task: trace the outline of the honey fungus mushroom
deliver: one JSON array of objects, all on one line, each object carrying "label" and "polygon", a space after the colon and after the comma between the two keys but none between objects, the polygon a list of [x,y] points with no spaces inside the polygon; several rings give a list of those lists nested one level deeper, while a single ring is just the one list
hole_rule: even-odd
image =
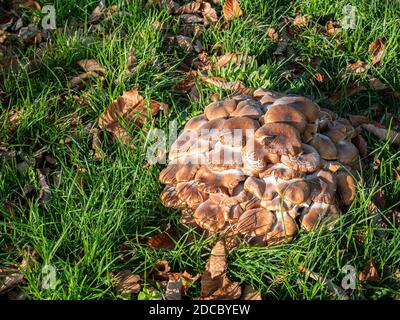
[{"label": "honey fungus mushroom", "polygon": [[332,227],[356,196],[356,173],[360,160],[359,141],[364,141],[349,120],[339,117],[331,110],[322,108],[310,99],[296,95],[288,95],[271,90],[261,88],[254,91],[253,95],[236,95],[223,100],[213,102],[206,106],[203,113],[188,120],[183,130],[171,146],[169,153],[169,163],[160,173],[160,182],[166,186],[161,193],[161,201],[165,206],[179,209],[200,227],[210,233],[229,231],[244,238],[249,243],[276,244],[293,240],[301,227],[309,231],[322,226]]}]

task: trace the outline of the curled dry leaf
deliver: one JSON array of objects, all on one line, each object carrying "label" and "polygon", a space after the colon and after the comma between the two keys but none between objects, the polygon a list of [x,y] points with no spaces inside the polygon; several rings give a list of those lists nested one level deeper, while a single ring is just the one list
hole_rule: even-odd
[{"label": "curled dry leaf", "polygon": [[388,139],[390,143],[392,143],[395,145],[400,146],[400,133],[393,130],[388,130],[390,129],[376,127],[374,124],[362,124],[361,127],[365,130],[371,133],[381,140],[385,140]]},{"label": "curled dry leaf", "polygon": [[357,62],[352,63],[345,67],[344,74],[349,74],[353,72],[358,75],[366,71],[369,67],[368,63],[366,63],[360,60],[355,61]]},{"label": "curled dry leaf", "polygon": [[306,27],[309,23],[310,21],[310,17],[307,15],[301,15],[297,14],[293,21],[293,26],[298,28],[302,28]]},{"label": "curled dry leaf", "polygon": [[202,3],[197,1],[195,2],[191,2],[181,6],[175,9],[175,13],[180,14],[186,14],[199,13],[201,9]]},{"label": "curled dry leaf", "polygon": [[108,73],[106,71],[96,60],[92,59],[85,59],[83,60],[79,60],[77,63],[84,71],[89,72],[96,72],[105,75]]},{"label": "curled dry leaf", "polygon": [[77,88],[81,87],[85,84],[90,80],[94,79],[98,79],[103,80],[104,78],[102,77],[97,73],[93,71],[89,71],[76,76],[69,81],[68,86],[72,88]]},{"label": "curled dry leaf", "polygon": [[240,300],[262,300],[262,298],[260,292],[253,288],[252,286],[247,285],[243,288],[243,292],[241,297]]},{"label": "curled dry leaf", "polygon": [[98,124],[99,128],[103,128],[112,133],[116,137],[120,139],[123,143],[127,143],[130,139],[129,135],[122,126],[123,121],[132,121],[137,125],[142,126],[146,120],[148,111],[153,116],[157,114],[160,109],[167,110],[167,106],[165,104],[152,100],[150,104],[149,110],[146,108],[144,98],[139,94],[138,89],[134,88],[129,91],[123,93],[123,95],[119,97],[111,103],[100,117]]},{"label": "curled dry leaf", "polygon": [[141,287],[138,283],[141,279],[139,275],[134,274],[129,270],[123,270],[119,272],[114,276],[113,277],[113,284],[116,289],[117,294],[121,295],[123,296],[132,294],[137,293],[140,291]]},{"label": "curled dry leaf", "polygon": [[4,293],[10,290],[22,282],[23,282],[24,277],[22,273],[19,269],[9,267],[11,268],[0,268],[0,294]]},{"label": "curled dry leaf", "polygon": [[334,21],[330,20],[325,25],[325,29],[327,34],[329,35],[333,35],[338,34],[342,32],[342,29],[338,23]]},{"label": "curled dry leaf", "polygon": [[223,14],[225,18],[228,22],[232,20],[236,17],[242,16],[243,14],[243,12],[240,7],[238,0],[225,0],[223,7]]},{"label": "curled dry leaf", "polygon": [[376,40],[372,42],[369,46],[369,50],[374,56],[372,63],[372,65],[374,65],[381,61],[381,59],[385,49],[385,46],[381,39],[382,38],[377,38]]},{"label": "curled dry leaf", "polygon": [[105,154],[101,147],[101,141],[99,136],[100,132],[99,129],[95,128],[92,131],[92,148],[94,152],[93,153],[93,158],[96,160],[100,160],[104,158],[105,156]]},{"label": "curled dry leaf", "polygon": [[103,14],[103,12],[106,7],[106,2],[105,0],[101,0],[89,17],[88,20],[89,24],[95,24],[99,22]]},{"label": "curled dry leaf", "polygon": [[279,42],[279,35],[275,28],[271,27],[270,26],[267,30],[268,37],[272,40],[277,42],[278,40]]},{"label": "curled dry leaf", "polygon": [[226,256],[227,251],[225,245],[223,241],[219,240],[212,249],[210,258],[209,259],[209,270],[211,278],[212,279],[221,275],[226,272],[227,267]]},{"label": "curled dry leaf", "polygon": [[181,300],[182,298],[182,282],[181,278],[173,279],[175,278],[170,278],[167,284],[166,290],[165,294],[166,300]]},{"label": "curled dry leaf", "polygon": [[29,9],[36,10],[41,10],[41,8],[40,4],[36,1],[31,0],[27,0],[25,1],[19,2],[18,5],[19,8]]},{"label": "curled dry leaf", "polygon": [[207,26],[211,24],[215,23],[219,20],[218,19],[217,13],[214,8],[212,8],[211,4],[207,2],[202,2],[201,5],[201,12],[203,16],[204,20],[204,25]]},{"label": "curled dry leaf", "polygon": [[153,237],[148,240],[148,244],[151,248],[158,249],[171,249],[175,248],[175,244],[173,240],[170,235],[166,232],[164,231]]},{"label": "curled dry leaf", "polygon": [[376,264],[374,260],[370,260],[366,266],[365,267],[363,271],[358,274],[358,280],[362,283],[368,282],[370,283],[379,281],[380,277],[378,269]]}]

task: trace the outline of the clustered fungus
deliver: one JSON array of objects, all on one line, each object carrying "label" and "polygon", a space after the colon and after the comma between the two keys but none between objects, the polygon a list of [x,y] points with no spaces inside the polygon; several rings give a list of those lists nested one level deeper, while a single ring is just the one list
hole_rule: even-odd
[{"label": "clustered fungus", "polygon": [[164,206],[182,209],[186,218],[189,213],[198,226],[212,233],[229,230],[229,234],[239,235],[252,242],[267,245],[293,240],[301,226],[309,231],[322,224],[332,226],[339,217],[339,206],[349,206],[354,199],[356,186],[354,178],[360,166],[358,145],[365,142],[358,132],[347,119],[338,117],[334,112],[320,107],[308,98],[296,95],[286,95],[266,89],[257,89],[252,95],[240,95],[212,103],[206,107],[203,114],[190,119],[177,139],[170,148],[168,165],[160,173],[160,182],[166,185],[160,196]]}]

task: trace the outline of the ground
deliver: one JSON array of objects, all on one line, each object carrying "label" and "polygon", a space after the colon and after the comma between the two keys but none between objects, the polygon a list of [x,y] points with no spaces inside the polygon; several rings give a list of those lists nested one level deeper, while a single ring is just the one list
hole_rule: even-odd
[{"label": "ground", "polygon": [[[162,189],[158,176],[164,165],[148,165],[146,159],[146,134],[150,128],[167,129],[170,121],[177,118],[179,128],[212,101],[212,95],[228,96],[229,92],[200,81],[196,83],[199,94],[197,99],[173,88],[184,78],[181,61],[187,62],[189,54],[180,47],[169,44],[166,38],[179,32],[183,22],[172,16],[164,6],[148,5],[146,0],[124,1],[107,1],[107,6],[117,5],[120,14],[90,27],[88,18],[99,1],[55,0],[57,28],[46,46],[13,46],[19,65],[13,73],[2,69],[0,128],[1,146],[14,153],[13,160],[0,162],[0,261],[0,268],[19,263],[30,252],[36,253],[23,272],[24,280],[17,289],[30,299],[120,299],[112,283],[112,274],[126,269],[145,278],[157,260],[166,259],[175,272],[202,273],[215,240],[180,224],[180,211],[165,208],[160,204],[159,194]],[[202,31],[198,38],[206,52],[212,57],[228,52],[247,54],[253,60],[209,71],[210,75],[233,81],[240,80],[248,87],[262,87],[284,92],[302,94],[343,115],[348,113],[375,116],[373,106],[380,105],[383,110],[398,116],[400,102],[393,96],[379,92],[368,86],[369,77],[374,77],[396,90],[400,90],[399,64],[400,60],[400,5],[398,1],[369,1],[307,0],[288,1],[240,0],[240,6],[245,14],[224,26],[212,25]],[[380,276],[375,281],[356,281],[355,287],[345,292],[352,299],[399,298],[400,230],[395,218],[400,200],[400,181],[395,171],[400,165],[400,148],[364,133],[368,143],[369,159],[363,170],[355,201],[344,213],[333,231],[323,229],[309,232],[302,230],[293,243],[267,247],[256,247],[242,244],[228,252],[228,271],[230,279],[249,285],[260,291],[264,299],[338,299],[321,279],[314,280],[299,269],[300,265],[340,286],[350,272],[360,273],[373,260]],[[142,128],[127,124],[132,139],[128,145],[115,141],[109,133],[102,131],[101,148],[106,156],[96,161],[91,147],[92,131],[100,116],[112,101],[133,87],[138,87],[141,96],[168,104],[169,112],[162,111],[149,119]],[[278,32],[282,16],[309,15],[314,21],[332,19],[341,22],[344,5],[355,6],[357,19],[354,28],[344,29],[340,38],[317,32],[312,26],[304,28],[291,42],[296,52],[290,61],[277,62],[274,53],[278,44],[268,35],[267,28],[274,27]],[[81,71],[76,62],[81,59],[95,59],[107,70],[103,80],[97,79],[78,89],[68,87],[68,81]],[[381,61],[360,74],[342,72],[346,66],[358,60],[369,62],[374,58],[368,47],[378,37],[386,46]],[[174,249],[155,249],[143,240],[167,229],[174,234]],[[366,85],[366,89],[330,105],[325,93],[341,92],[354,83]],[[55,288],[42,288],[45,265],[55,267]],[[51,191],[51,199],[43,202],[37,168],[44,172]],[[282,74],[293,60],[304,69],[288,78]],[[126,73],[126,60],[133,48],[136,59],[133,71]],[[371,203],[378,198],[380,224],[371,214]],[[199,297],[200,283],[196,282],[187,293],[187,297]],[[36,60],[30,71],[23,70],[27,58]],[[390,126],[390,118],[382,116],[376,120]],[[18,111],[18,125],[9,117]],[[166,31],[155,27],[155,23],[168,27]],[[324,76],[323,81],[317,81],[316,73]],[[222,4],[212,5],[220,12]],[[28,11],[29,19],[36,14]]]}]

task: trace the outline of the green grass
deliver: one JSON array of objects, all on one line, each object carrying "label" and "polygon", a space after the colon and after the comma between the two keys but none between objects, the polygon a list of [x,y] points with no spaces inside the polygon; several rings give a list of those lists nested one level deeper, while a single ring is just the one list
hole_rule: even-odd
[{"label": "green grass", "polygon": [[[182,78],[178,63],[187,57],[182,49],[167,45],[166,34],[154,28],[153,23],[158,20],[176,31],[181,25],[164,10],[145,6],[146,1],[109,1],[108,5],[117,4],[120,10],[130,14],[100,23],[104,30],[89,30],[86,21],[98,1],[55,1],[58,30],[47,47],[39,50],[35,47],[21,48],[17,55],[22,65],[25,57],[37,55],[37,63],[29,75],[21,67],[15,74],[4,74],[0,88],[5,94],[1,101],[0,126],[0,142],[16,153],[16,161],[0,162],[0,203],[13,203],[15,214],[0,207],[0,267],[19,262],[29,246],[37,253],[35,263],[25,273],[26,283],[20,287],[29,299],[119,299],[112,287],[109,273],[129,269],[136,273],[148,273],[158,259],[168,259],[173,270],[201,273],[215,239],[205,237],[179,224],[180,211],[164,208],[158,199],[162,187],[158,181],[161,164],[146,168],[146,131],[129,126],[135,148],[117,143],[111,144],[111,136],[105,133],[101,145],[107,156],[99,162],[91,157],[91,134],[84,127],[94,127],[105,107],[125,90],[138,86],[143,97],[167,103],[171,109],[167,115],[161,112],[147,123],[144,129],[156,128],[167,129],[169,122],[177,118],[180,127],[210,102],[213,93],[228,94],[216,88],[199,83],[200,101],[192,101],[184,94],[171,90]],[[247,16],[235,20],[225,31],[213,26],[203,32],[200,38],[205,50],[212,56],[216,55],[215,45],[219,43],[222,52],[243,52],[253,57],[255,61],[238,66],[229,66],[211,73],[232,80],[241,79],[247,86],[262,87],[307,95],[327,107],[324,93],[342,90],[355,81],[353,74],[342,77],[338,74],[347,64],[357,60],[372,61],[368,46],[376,37],[382,37],[386,45],[383,63],[370,68],[369,73],[399,91],[400,39],[400,4],[395,1],[352,1],[308,0],[286,1],[243,0],[239,2]],[[335,299],[322,284],[307,277],[296,268],[301,265],[331,280],[339,287],[344,276],[341,269],[348,264],[360,272],[372,257],[377,263],[381,276],[377,283],[357,284],[356,289],[345,292],[353,299],[399,298],[400,280],[391,272],[400,266],[400,227],[386,217],[385,238],[379,237],[378,228],[369,215],[367,205],[381,187],[385,192],[386,204],[381,216],[400,203],[400,182],[396,178],[395,168],[400,165],[400,150],[368,135],[369,152],[381,162],[375,171],[370,164],[364,168],[355,201],[332,231],[319,230],[309,233],[302,231],[293,243],[270,247],[253,247],[243,244],[228,253],[230,278],[258,288],[266,299]],[[342,38],[343,50],[337,47],[333,38],[316,33],[310,28],[302,32],[293,44],[308,71],[299,78],[288,80],[280,76],[285,65],[273,63],[272,55],[277,45],[267,37],[266,29],[271,26],[276,27],[282,15],[295,16],[296,12],[314,17],[328,16],[340,21],[345,4],[355,5],[359,14],[355,30],[345,30]],[[340,113],[361,113],[375,103],[382,104],[387,111],[398,114],[399,101],[370,89],[340,102],[333,108]],[[84,58],[95,58],[108,72],[104,82],[93,82],[82,91],[70,90],[66,82],[80,70],[75,61]],[[169,226],[180,235],[174,250],[155,250],[140,242],[141,237],[154,235]],[[47,178],[53,198],[44,206],[40,198],[36,168],[51,168]],[[42,268],[49,263],[57,269],[57,289],[41,290],[39,284],[42,279]],[[122,78],[127,55],[133,47],[137,58],[135,73]],[[9,112],[22,109],[20,124],[12,130],[8,118]],[[314,72],[325,72],[330,82],[316,85],[311,79]],[[128,241],[130,245],[129,257],[121,261],[120,246]],[[34,159],[35,164],[22,171],[17,169],[17,163]],[[73,99],[74,94],[84,97],[87,104],[83,105]],[[199,283],[188,292],[193,297],[199,294]],[[306,62],[317,56],[320,61],[312,68]],[[33,191],[24,195],[24,186],[33,185]],[[57,163],[46,162],[45,156],[52,156]],[[285,280],[280,285],[274,280],[280,275]],[[366,76],[361,74],[358,81],[365,82]],[[355,240],[360,234],[364,243]],[[60,95],[65,97],[62,102],[56,97]],[[63,143],[68,136],[72,143]],[[61,183],[57,184],[57,176],[61,176]]]}]

